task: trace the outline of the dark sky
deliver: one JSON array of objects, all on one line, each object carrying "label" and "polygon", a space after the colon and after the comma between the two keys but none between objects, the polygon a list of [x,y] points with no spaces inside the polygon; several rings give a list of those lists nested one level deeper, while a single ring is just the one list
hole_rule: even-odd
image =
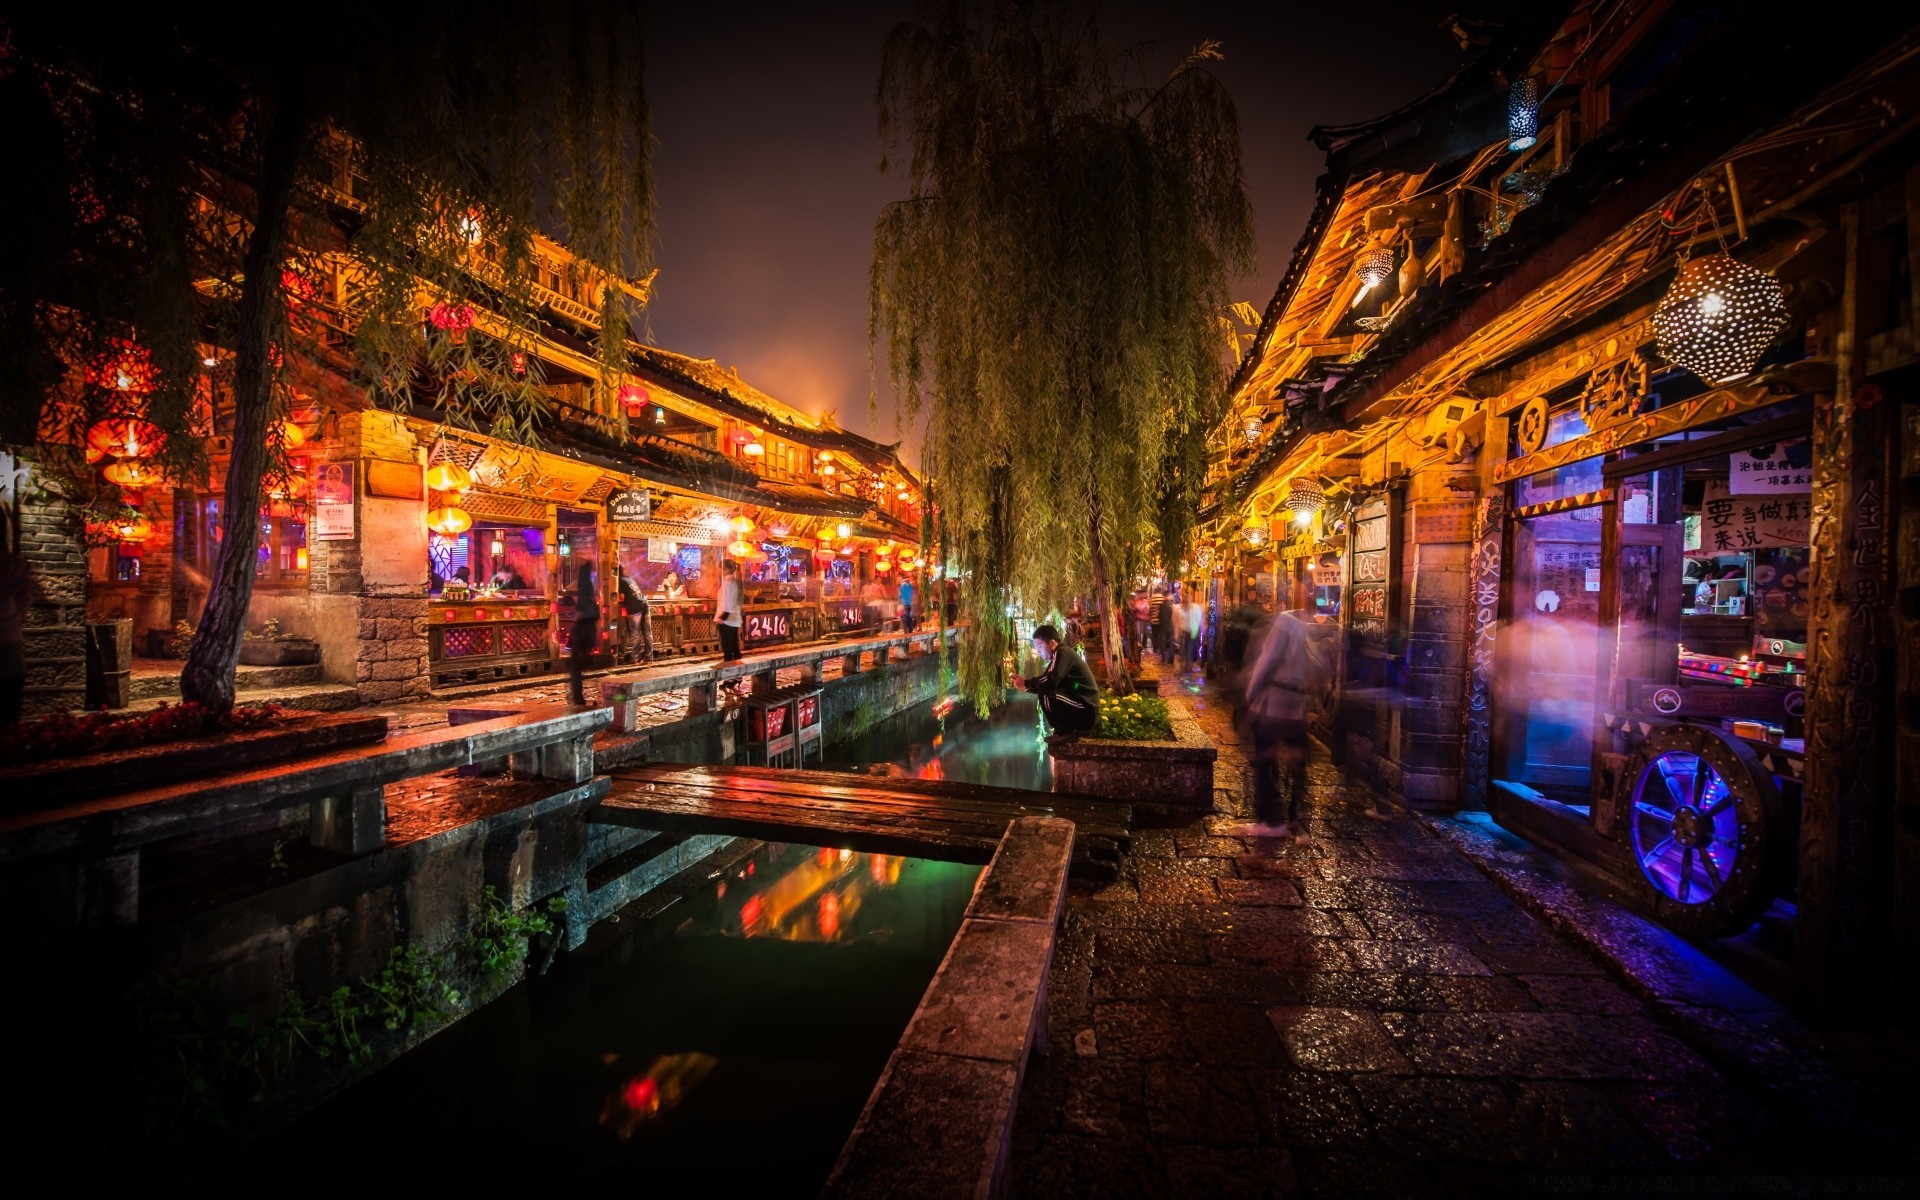
[{"label": "dark sky", "polygon": [[[901,436],[883,379],[879,422],[870,421],[866,317],[872,226],[881,207],[905,191],[899,179],[877,173],[874,88],[883,36],[918,10],[910,1],[758,6],[712,2],[648,6],[648,70],[657,146],[661,272],[651,313],[653,340],[666,348],[736,367],[749,384],[811,413],[833,411],[844,426],[890,442]],[[1214,66],[1239,103],[1248,187],[1257,218],[1259,270],[1235,285],[1234,296],[1264,308],[1308,216],[1322,155],[1305,139],[1309,127],[1376,117],[1427,91],[1464,60],[1439,21],[1455,10],[1490,16],[1515,7],[1511,0],[1438,0],[1428,3],[1202,3],[1103,5],[1107,37],[1116,42],[1154,41],[1167,68],[1208,37],[1222,42],[1227,60]]]}]

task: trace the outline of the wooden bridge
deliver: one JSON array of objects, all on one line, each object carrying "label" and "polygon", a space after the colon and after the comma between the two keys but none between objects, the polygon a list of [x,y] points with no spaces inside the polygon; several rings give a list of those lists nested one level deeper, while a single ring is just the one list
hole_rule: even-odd
[{"label": "wooden bridge", "polygon": [[610,791],[590,812],[591,821],[667,832],[725,834],[873,852],[986,863],[1013,819],[1024,817],[1058,817],[1074,822],[1073,872],[1095,880],[1113,880],[1129,844],[1130,807],[1106,800],[945,781],[930,781],[823,771],[731,766],[650,765],[615,770]]}]

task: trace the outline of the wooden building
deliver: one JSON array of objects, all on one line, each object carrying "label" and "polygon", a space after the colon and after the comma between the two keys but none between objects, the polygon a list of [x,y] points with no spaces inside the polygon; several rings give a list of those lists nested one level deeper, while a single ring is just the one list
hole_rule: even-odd
[{"label": "wooden building", "polygon": [[1437,91],[1374,122],[1313,132],[1329,163],[1310,225],[1233,381],[1233,411],[1217,433],[1205,529],[1230,581],[1263,577],[1278,600],[1322,614],[1336,665],[1319,732],[1346,766],[1413,806],[1486,808],[1507,829],[1599,867],[1632,889],[1647,912],[1690,935],[1747,935],[1789,956],[1800,1005],[1820,1017],[1858,1016],[1892,974],[1912,978],[1920,935],[1920,735],[1913,589],[1920,560],[1910,499],[1920,485],[1920,404],[1915,371],[1920,312],[1912,223],[1920,217],[1920,30],[1891,10],[1849,22],[1772,21],[1751,10],[1655,1],[1576,5],[1539,27],[1509,29]]}]

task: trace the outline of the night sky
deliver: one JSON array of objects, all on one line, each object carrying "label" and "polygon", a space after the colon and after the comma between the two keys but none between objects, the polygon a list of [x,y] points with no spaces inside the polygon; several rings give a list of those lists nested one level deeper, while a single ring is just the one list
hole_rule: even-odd
[{"label": "night sky", "polygon": [[[886,31],[918,10],[907,2],[798,5],[681,4],[653,7],[648,16],[649,89],[654,111],[662,267],[650,316],[653,341],[667,348],[736,367],[749,384],[812,413],[834,411],[842,425],[887,441],[902,437],[883,379],[878,422],[870,420],[866,314],[872,226],[882,206],[905,192],[900,179],[879,174],[873,90]],[[1205,38],[1222,41],[1227,61],[1214,65],[1240,105],[1247,182],[1257,218],[1259,271],[1235,284],[1234,295],[1264,309],[1307,218],[1322,157],[1305,138],[1310,127],[1378,117],[1432,88],[1466,57],[1439,22],[1454,11],[1495,17],[1515,4],[1452,0],[1423,3],[1269,3],[1112,4],[1101,7],[1110,41],[1153,42],[1166,70]],[[919,437],[905,432],[910,455]]]}]

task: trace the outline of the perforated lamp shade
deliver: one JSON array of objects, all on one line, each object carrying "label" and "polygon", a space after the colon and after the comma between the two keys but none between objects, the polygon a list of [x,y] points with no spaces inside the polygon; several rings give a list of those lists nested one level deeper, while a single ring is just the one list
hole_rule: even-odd
[{"label": "perforated lamp shade", "polygon": [[1324,491],[1317,481],[1298,477],[1291,482],[1290,491],[1283,505],[1296,521],[1304,516],[1309,517],[1323,507],[1326,499]]},{"label": "perforated lamp shade", "polygon": [[1355,274],[1366,287],[1378,286],[1386,281],[1393,274],[1395,257],[1391,248],[1375,247],[1360,252],[1355,261]]},{"label": "perforated lamp shade", "polygon": [[1517,151],[1532,147],[1536,143],[1538,131],[1538,84],[1533,78],[1519,78],[1510,83],[1508,98],[1508,117],[1509,149]]},{"label": "perforated lamp shade", "polygon": [[1721,253],[1687,261],[1652,318],[1661,356],[1711,383],[1729,382],[1749,374],[1788,320],[1783,289],[1777,279]]}]

